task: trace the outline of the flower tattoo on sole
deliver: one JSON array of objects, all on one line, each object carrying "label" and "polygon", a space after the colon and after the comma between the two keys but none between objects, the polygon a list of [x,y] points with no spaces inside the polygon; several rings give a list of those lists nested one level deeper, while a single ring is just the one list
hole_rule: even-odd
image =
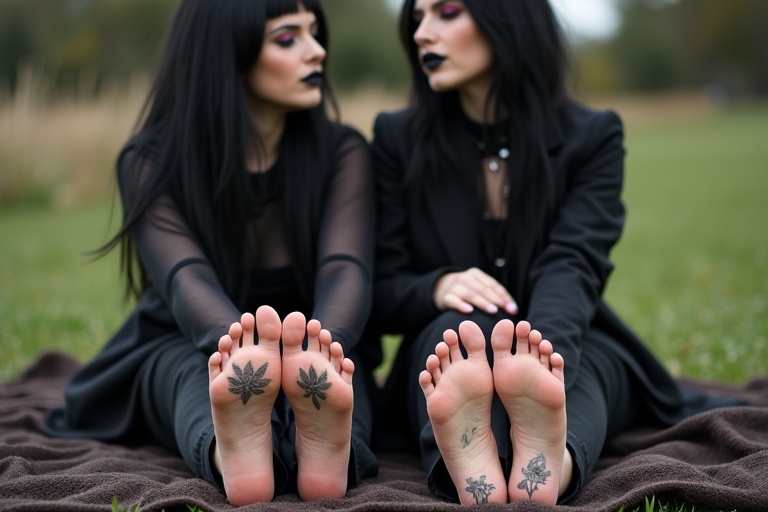
[{"label": "flower tattoo on sole", "polygon": [[228,377],[231,386],[229,390],[232,394],[240,395],[243,405],[247,404],[252,395],[264,394],[263,388],[269,384],[272,380],[263,378],[268,367],[269,363],[265,363],[255,372],[252,364],[250,360],[242,370],[236,363],[232,364],[233,370],[238,378]]},{"label": "flower tattoo on sole", "polygon": [[311,366],[310,364],[309,373],[305,372],[302,368],[299,368],[301,381],[297,380],[297,384],[305,391],[304,399],[311,397],[313,404],[318,411],[321,408],[318,399],[325,400],[327,399],[327,395],[324,391],[330,388],[332,384],[327,382],[327,370],[325,371],[318,377],[317,373],[312,364]]},{"label": "flower tattoo on sole", "polygon": [[550,476],[551,472],[546,469],[546,458],[540,453],[529,462],[526,468],[521,470],[523,474],[526,478],[518,484],[517,489],[526,490],[529,496],[530,500],[534,491],[538,490],[538,484],[545,485],[546,478]]},{"label": "flower tattoo on sole", "polygon": [[485,482],[486,475],[481,475],[478,481],[470,476],[465,480],[469,485],[464,489],[468,492],[472,494],[475,499],[477,504],[487,503],[492,491],[496,489],[494,484]]}]

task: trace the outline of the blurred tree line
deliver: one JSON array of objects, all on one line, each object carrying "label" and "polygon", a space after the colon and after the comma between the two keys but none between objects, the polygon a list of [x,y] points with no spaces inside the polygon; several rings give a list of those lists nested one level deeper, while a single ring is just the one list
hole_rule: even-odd
[{"label": "blurred tree line", "polygon": [[[97,88],[102,84],[128,79],[139,74],[150,74],[159,56],[159,51],[179,0],[0,0],[0,89],[14,90],[18,82],[21,66],[31,66],[42,74],[46,82],[58,90]],[[329,72],[335,85],[348,88],[371,81],[391,87],[403,86],[407,80],[404,56],[396,40],[396,13],[386,7],[386,0],[325,0],[324,9],[332,27]]]},{"label": "blurred tree line", "polygon": [[[620,29],[609,39],[597,41],[578,41],[576,45],[580,80],[585,90],[598,93],[627,91],[640,92],[704,87],[723,95],[768,95],[768,0],[616,0],[622,19]],[[48,83],[57,90],[92,88],[96,91],[101,84],[125,80],[137,75],[151,73],[172,14],[179,0],[0,0],[0,89],[15,90],[20,66],[29,65],[41,72]],[[408,80],[404,57],[397,35],[397,14],[386,6],[386,0],[325,0],[324,5],[332,27],[330,73],[335,85],[347,89],[370,81],[393,88],[402,87]]]},{"label": "blurred tree line", "polygon": [[768,96],[768,0],[615,0],[620,13],[621,26],[609,40],[586,42],[578,50],[581,80],[589,90],[597,92],[629,91],[634,92],[652,92],[671,89],[687,89],[702,88],[725,99],[737,96]]}]

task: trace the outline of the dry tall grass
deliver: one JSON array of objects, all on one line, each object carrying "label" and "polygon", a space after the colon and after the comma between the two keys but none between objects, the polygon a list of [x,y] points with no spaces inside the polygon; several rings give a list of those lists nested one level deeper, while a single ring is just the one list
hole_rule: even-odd
[{"label": "dry tall grass", "polygon": [[114,160],[118,150],[129,135],[142,100],[146,81],[139,80],[106,88],[95,96],[84,89],[68,95],[51,95],[39,72],[26,67],[22,72],[16,94],[0,98],[0,206],[20,202],[37,202],[63,206],[103,200],[112,180]]},{"label": "dry tall grass", "polygon": [[[79,92],[66,95],[53,95],[41,78],[41,73],[32,68],[24,68],[21,73],[19,85],[14,95],[0,94],[0,207],[20,203],[39,203],[62,207],[101,201],[110,194],[115,160],[117,153],[132,131],[148,87],[147,79],[139,79],[105,88],[97,95],[92,94],[87,79]],[[338,95],[343,120],[359,129],[368,137],[373,117],[378,110],[395,108],[403,103],[400,95],[378,87],[366,87],[355,93]]]},{"label": "dry tall grass", "polygon": [[[24,68],[17,91],[13,96],[0,94],[0,207],[20,203],[37,203],[62,207],[102,201],[111,198],[114,162],[118,151],[130,134],[147,90],[148,81],[141,78],[103,88],[96,96],[92,92],[92,82],[85,78],[80,91],[66,95],[53,95],[41,78],[41,73],[33,68]],[[701,95],[677,94],[653,98],[595,98],[589,100],[594,106],[617,109],[630,129],[666,121],[710,115],[717,107]],[[401,91],[391,91],[378,86],[365,86],[354,92],[338,94],[342,121],[355,126],[369,138],[372,121],[377,112],[397,108],[405,104],[406,94]]]}]

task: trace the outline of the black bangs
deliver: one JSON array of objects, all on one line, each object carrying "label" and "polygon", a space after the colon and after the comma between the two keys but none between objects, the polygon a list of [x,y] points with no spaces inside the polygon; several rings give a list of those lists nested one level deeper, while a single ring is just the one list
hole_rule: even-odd
[{"label": "black bangs", "polygon": [[320,9],[320,4],[319,0],[268,0],[265,2],[266,6],[266,14],[268,19],[275,18],[287,14],[292,14],[298,12],[300,6],[304,6],[305,9],[316,14]]},{"label": "black bangs", "polygon": [[284,15],[297,13],[301,6],[316,15],[318,26],[317,41],[328,51],[328,35],[326,21],[319,0],[228,0],[237,4],[233,22],[234,28],[234,40],[239,73],[245,73],[255,62],[260,52],[264,38],[264,32],[267,21]]},{"label": "black bangs", "polygon": [[308,11],[313,13],[316,17],[318,26],[318,32],[317,41],[328,51],[328,35],[326,21],[320,4],[320,0],[266,0],[266,19],[272,19],[284,15],[297,13],[302,5]]}]

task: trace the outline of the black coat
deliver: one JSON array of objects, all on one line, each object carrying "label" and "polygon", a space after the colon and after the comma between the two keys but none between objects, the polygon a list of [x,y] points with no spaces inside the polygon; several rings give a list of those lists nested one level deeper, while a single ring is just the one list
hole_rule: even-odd
[{"label": "black coat", "polygon": [[[574,104],[561,106],[548,124],[545,150],[553,175],[554,199],[541,217],[529,223],[532,228],[525,236],[525,243],[513,251],[507,282],[503,282],[521,309],[515,320],[528,320],[565,359],[566,390],[578,379],[580,352],[587,342],[618,352],[638,381],[649,410],[659,420],[668,424],[706,405],[699,400],[695,410],[684,409],[683,393],[661,364],[607,306],[602,295],[613,266],[608,255],[620,237],[626,214],[621,199],[624,170],[623,126],[619,117],[611,111],[599,112]],[[372,148],[378,195],[378,222],[376,275],[374,297],[374,323],[379,332],[404,334],[404,346],[441,313],[431,300],[434,284],[441,275],[474,267],[489,267],[481,236],[477,194],[459,179],[433,179],[424,185],[420,196],[413,198],[404,192],[404,181],[413,146],[405,128],[405,111],[380,114],[375,121]],[[467,143],[453,148],[471,159],[477,147]]]}]

